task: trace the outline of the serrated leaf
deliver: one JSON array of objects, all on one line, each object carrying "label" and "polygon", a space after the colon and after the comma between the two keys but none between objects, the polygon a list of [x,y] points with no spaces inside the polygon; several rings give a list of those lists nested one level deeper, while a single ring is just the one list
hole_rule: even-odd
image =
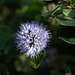
[{"label": "serrated leaf", "polygon": [[66,64],[64,65],[65,73],[68,73],[72,74],[70,69]]},{"label": "serrated leaf", "polygon": [[65,75],[63,73],[56,71],[51,71],[51,75]]},{"label": "serrated leaf", "polygon": [[6,27],[0,26],[0,47],[1,49],[5,48],[9,48],[10,47],[12,43],[12,38],[11,40],[13,32],[11,27],[5,26]]},{"label": "serrated leaf", "polygon": [[58,17],[56,17],[56,21],[60,24],[64,26],[75,26],[75,19],[71,19],[71,20]]},{"label": "serrated leaf", "polygon": [[75,10],[71,9],[63,9],[63,13],[65,16],[74,17],[75,17]]},{"label": "serrated leaf", "polygon": [[36,69],[39,67],[45,56],[45,51],[41,51],[39,55],[38,54],[37,58],[35,57],[31,59],[30,64],[30,65]]},{"label": "serrated leaf", "polygon": [[61,39],[66,42],[70,44],[75,44],[75,38],[70,38],[62,37],[58,37]]}]

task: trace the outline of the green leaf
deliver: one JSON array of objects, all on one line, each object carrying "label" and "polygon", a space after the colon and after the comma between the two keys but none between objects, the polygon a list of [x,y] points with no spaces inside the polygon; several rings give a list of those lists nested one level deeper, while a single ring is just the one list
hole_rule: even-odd
[{"label": "green leaf", "polygon": [[47,13],[43,13],[42,16],[46,17],[50,17],[52,13],[53,12],[45,12]]},{"label": "green leaf", "polygon": [[[49,12],[47,12],[42,14],[42,16],[46,17],[50,17],[52,15],[53,11]],[[62,14],[62,10],[58,10],[53,14],[56,15]]]},{"label": "green leaf", "polygon": [[75,26],[75,19],[65,19],[58,17],[56,17],[56,21],[60,24],[64,26]]},{"label": "green leaf", "polygon": [[75,17],[75,10],[71,9],[63,9],[63,13],[65,16],[74,17]]},{"label": "green leaf", "polygon": [[54,13],[54,17],[56,15],[58,15],[62,14],[62,10],[58,10]]},{"label": "green leaf", "polygon": [[66,64],[64,65],[65,73],[68,73],[72,74],[70,69]]},{"label": "green leaf", "polygon": [[70,38],[62,37],[58,37],[61,39],[66,42],[70,44],[75,44],[75,38]]},{"label": "green leaf", "polygon": [[66,75],[62,73],[57,71],[51,71],[51,75]]},{"label": "green leaf", "polygon": [[30,62],[30,65],[36,69],[39,67],[45,56],[45,51],[41,51],[39,55],[36,57],[38,58],[34,57],[32,58]]},{"label": "green leaf", "polygon": [[63,5],[60,4],[59,6],[54,9],[54,10],[50,12],[50,11],[42,14],[42,16],[47,17],[53,16],[54,14],[57,15],[62,12],[60,11],[62,10],[58,10],[58,8],[59,8]]},{"label": "green leaf", "polygon": [[5,26],[6,27],[0,26],[0,49],[8,48],[11,47],[12,43],[12,36],[13,32],[11,27]]}]

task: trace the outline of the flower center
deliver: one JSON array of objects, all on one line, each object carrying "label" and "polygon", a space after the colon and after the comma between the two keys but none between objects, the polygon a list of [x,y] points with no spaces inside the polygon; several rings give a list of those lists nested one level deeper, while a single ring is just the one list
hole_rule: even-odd
[{"label": "flower center", "polygon": [[[34,35],[34,37],[32,37],[32,39],[29,40],[32,41],[31,43],[29,44],[30,46],[31,47],[33,45],[34,48],[34,37],[36,36]],[[33,40],[33,41],[32,40]]]}]

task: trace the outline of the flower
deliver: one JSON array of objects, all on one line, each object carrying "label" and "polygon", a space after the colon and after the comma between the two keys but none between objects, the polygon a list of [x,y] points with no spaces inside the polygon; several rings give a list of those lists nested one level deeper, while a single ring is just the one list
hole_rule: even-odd
[{"label": "flower", "polygon": [[37,56],[45,47],[46,49],[47,43],[48,41],[49,43],[49,39],[52,37],[49,35],[49,31],[45,30],[47,29],[45,28],[41,25],[40,26],[38,22],[33,22],[30,24],[31,23],[27,23],[21,24],[20,29],[21,30],[16,33],[16,38],[17,48],[21,50],[20,51],[24,53],[26,55],[32,57]]}]

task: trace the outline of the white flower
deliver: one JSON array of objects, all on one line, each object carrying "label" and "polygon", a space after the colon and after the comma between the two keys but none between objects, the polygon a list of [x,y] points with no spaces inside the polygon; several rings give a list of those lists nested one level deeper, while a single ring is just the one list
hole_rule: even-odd
[{"label": "white flower", "polygon": [[36,56],[43,50],[44,50],[44,47],[45,49],[47,45],[47,41],[48,43],[50,38],[51,38],[51,34],[50,36],[49,33],[46,29],[47,28],[43,28],[40,24],[39,26],[39,23],[30,23],[32,24],[28,23],[24,23],[26,24],[21,24],[20,29],[21,30],[17,32],[16,35],[17,48],[21,50],[20,51],[24,53],[26,55],[31,57]]}]

